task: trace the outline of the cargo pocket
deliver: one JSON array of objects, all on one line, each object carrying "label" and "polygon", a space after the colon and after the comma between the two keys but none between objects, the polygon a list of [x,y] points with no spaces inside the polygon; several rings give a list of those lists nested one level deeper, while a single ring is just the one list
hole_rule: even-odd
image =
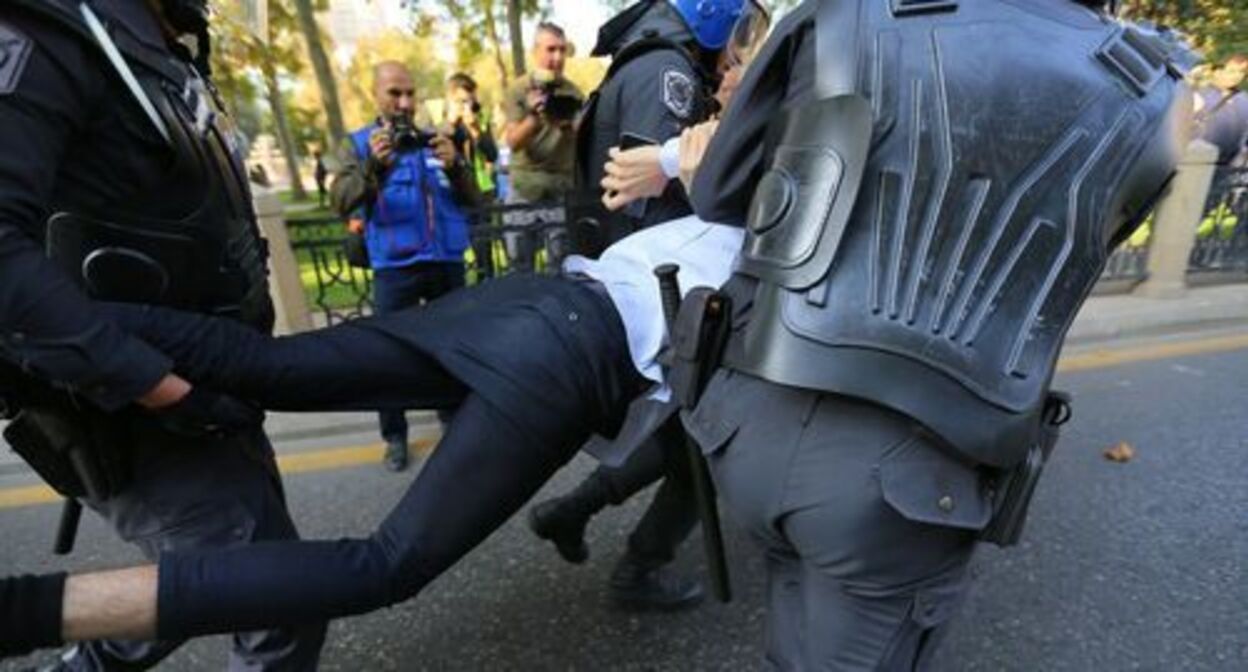
[{"label": "cargo pocket", "polygon": [[916,435],[895,448],[883,457],[879,466],[879,479],[884,500],[903,517],[913,522],[978,531],[986,526],[992,515],[992,499],[983,478],[977,469],[943,451],[935,443],[921,435]]}]

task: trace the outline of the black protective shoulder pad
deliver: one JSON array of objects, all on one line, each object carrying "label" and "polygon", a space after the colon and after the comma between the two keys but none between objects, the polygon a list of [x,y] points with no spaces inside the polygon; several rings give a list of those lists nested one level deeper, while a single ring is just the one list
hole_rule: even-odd
[{"label": "black protective shoulder pad", "polygon": [[70,0],[4,0],[6,5],[14,9],[36,15],[63,27],[69,32],[91,42],[95,42],[80,16],[77,3]]}]

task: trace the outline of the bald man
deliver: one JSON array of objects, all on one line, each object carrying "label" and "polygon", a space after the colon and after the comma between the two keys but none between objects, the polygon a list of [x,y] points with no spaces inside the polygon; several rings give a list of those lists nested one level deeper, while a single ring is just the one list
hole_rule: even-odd
[{"label": "bald man", "polygon": [[[416,91],[410,71],[401,63],[386,60],[374,67],[374,93],[378,115],[374,122],[353,132],[339,152],[340,166],[331,189],[331,203],[342,217],[363,223],[362,232],[374,274],[374,310],[379,315],[428,302],[465,284],[464,253],[469,244],[469,220],[467,209],[479,204],[480,194],[471,171],[450,139],[415,127]],[[408,464],[408,429],[404,413],[396,409],[380,412],[380,430],[386,443],[385,466],[392,471],[402,471]]]}]

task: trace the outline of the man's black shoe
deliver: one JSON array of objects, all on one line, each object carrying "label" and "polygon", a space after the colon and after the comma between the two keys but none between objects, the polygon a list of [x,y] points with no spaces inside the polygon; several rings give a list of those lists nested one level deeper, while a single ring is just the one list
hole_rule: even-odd
[{"label": "man's black shoe", "polygon": [[701,603],[706,595],[701,583],[695,580],[679,576],[666,567],[646,569],[633,562],[626,555],[616,567],[611,576],[609,586],[612,602],[618,607],[629,610],[647,610],[672,611],[691,608]]},{"label": "man's black shoe", "polygon": [[577,507],[569,506],[565,498],[559,497],[542,502],[530,508],[528,519],[530,529],[540,538],[554,543],[559,554],[565,561],[574,564],[581,564],[589,558],[589,550],[584,538],[584,533],[589,517],[581,512]]},{"label": "man's black shoe", "polygon": [[408,464],[409,457],[408,452],[408,446],[406,440],[388,440],[384,459],[384,463],[387,469],[392,472],[401,472],[405,470]]}]

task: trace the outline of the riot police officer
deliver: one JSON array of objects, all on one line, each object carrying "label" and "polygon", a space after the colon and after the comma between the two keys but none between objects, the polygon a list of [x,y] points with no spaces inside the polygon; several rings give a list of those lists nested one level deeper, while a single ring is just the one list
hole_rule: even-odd
[{"label": "riot police officer", "polygon": [[1101,1],[916,0],[904,2],[808,2],[785,18],[746,76],[723,121],[693,182],[696,212],[709,221],[744,223],[748,237],[735,274],[725,288],[737,311],[722,364],[685,423],[709,460],[721,496],[765,548],[769,573],[769,659],[778,669],[924,669],[967,587],[967,565],[977,539],[1008,545],[1017,540],[1026,504],[1068,409],[1049,389],[1064,333],[1102,270],[1109,250],[1143,220],[1173,173],[1181,144],[1182,74],[1157,36],[1101,14]]},{"label": "riot police officer", "polygon": [[[593,55],[613,57],[612,66],[586,106],[578,138],[578,187],[593,204],[601,201],[601,183],[610,150],[631,138],[660,144],[712,115],[718,58],[745,10],[755,5],[745,0],[696,1],[692,0],[646,0],[635,4],[602,26]],[[609,586],[613,601],[623,607],[673,609],[695,605],[704,597],[699,583],[672,575],[665,569],[697,523],[682,429],[674,421],[636,450],[624,465],[599,468],[568,494],[538,504],[530,512],[529,525],[538,536],[553,542],[564,559],[577,564],[589,557],[583,533],[591,517],[607,505],[619,505],[658,480],[663,481],[650,506],[629,537],[627,549],[613,571]],[[641,228],[687,215],[692,211],[682,185],[673,179],[661,195],[616,213],[595,207],[595,235],[575,235],[584,254],[591,254]]]},{"label": "riot police officer", "polygon": [[[0,390],[20,412],[10,429],[9,442],[54,484],[85,502],[149,557],[171,549],[244,544],[255,540],[296,538],[270,446],[256,417],[233,422],[203,403],[207,398],[171,373],[169,359],[101,318],[90,299],[166,305],[232,317],[259,330],[270,330],[274,318],[266,280],[266,250],[255,220],[234,136],[206,79],[207,0],[96,1],[14,0],[0,8],[0,162],[0,360],[31,378]],[[304,627],[234,635],[232,669],[312,669],[325,636],[323,623]],[[153,666],[180,644],[98,641],[77,646],[58,664],[67,669],[139,669]],[[44,383],[68,403],[43,406],[26,393]],[[49,447],[68,435],[70,454],[86,457],[67,463]],[[185,34],[199,39],[196,55],[176,39]]]}]

